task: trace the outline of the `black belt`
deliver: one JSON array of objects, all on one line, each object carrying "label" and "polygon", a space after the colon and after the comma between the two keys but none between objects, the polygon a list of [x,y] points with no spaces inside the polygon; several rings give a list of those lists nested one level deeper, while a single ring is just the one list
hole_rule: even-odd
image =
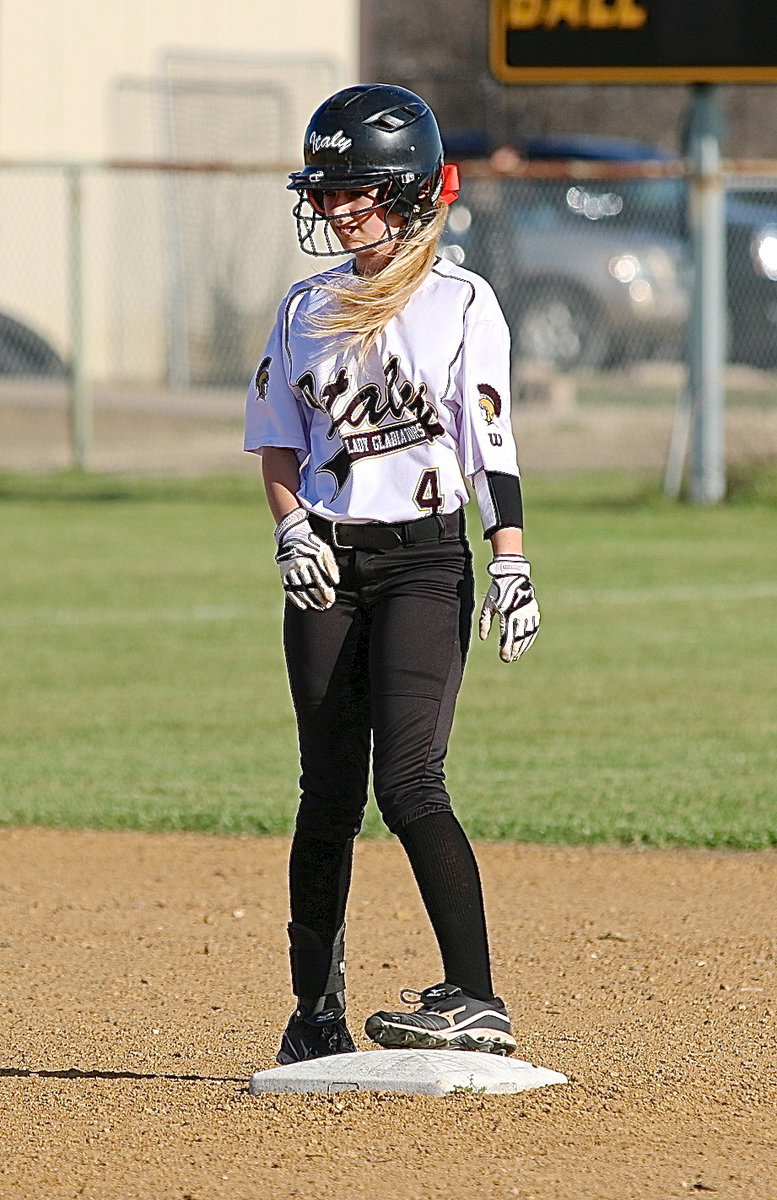
[{"label": "black belt", "polygon": [[460,508],[453,513],[428,516],[417,520],[396,524],[374,523],[333,522],[309,512],[309,521],[314,533],[335,548],[388,550],[401,545],[413,545],[424,542],[445,540],[460,537],[464,532],[464,509]]}]

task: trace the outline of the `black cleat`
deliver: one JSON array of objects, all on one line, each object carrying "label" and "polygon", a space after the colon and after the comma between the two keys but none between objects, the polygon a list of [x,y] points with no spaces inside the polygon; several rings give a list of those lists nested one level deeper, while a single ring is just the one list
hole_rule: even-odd
[{"label": "black cleat", "polygon": [[356,1052],[357,1048],[347,1027],[343,1013],[337,1010],[325,1010],[313,1015],[304,1015],[298,1008],[292,1015],[284,1032],[276,1060],[281,1066],[332,1055]]},{"label": "black cleat", "polygon": [[517,1047],[503,1001],[497,997],[485,1002],[468,996],[458,987],[445,982],[420,992],[405,988],[399,995],[404,1004],[419,1003],[419,1007],[412,1013],[377,1012],[367,1019],[365,1029],[367,1036],[384,1048],[469,1050],[507,1055],[512,1054]]}]

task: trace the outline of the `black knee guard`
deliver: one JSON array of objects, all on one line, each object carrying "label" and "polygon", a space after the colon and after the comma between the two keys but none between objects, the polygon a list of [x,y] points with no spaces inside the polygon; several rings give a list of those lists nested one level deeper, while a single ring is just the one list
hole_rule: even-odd
[{"label": "black knee guard", "polygon": [[299,923],[291,922],[288,926],[290,945],[290,960],[293,991],[306,1015],[313,1015],[325,1009],[345,1010],[345,973],[344,946],[345,924],[341,926],[331,941],[325,941],[314,931]]}]

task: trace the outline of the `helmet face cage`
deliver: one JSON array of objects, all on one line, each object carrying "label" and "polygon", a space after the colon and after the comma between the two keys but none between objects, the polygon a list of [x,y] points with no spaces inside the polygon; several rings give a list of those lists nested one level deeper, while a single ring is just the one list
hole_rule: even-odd
[{"label": "helmet face cage", "polygon": [[[370,249],[398,240],[404,240],[412,236],[433,217],[435,211],[429,177],[409,177],[404,174],[400,180],[384,176],[369,183],[355,184],[351,181],[339,188],[309,187],[309,181],[302,179],[293,185],[299,197],[292,211],[296,221],[298,241],[303,252],[316,257],[334,257],[348,253],[340,243],[330,217],[325,214],[324,192],[329,190],[358,191],[363,192],[377,187],[376,199],[353,212],[353,216],[361,219],[380,212],[384,221],[384,232],[373,242],[359,246],[359,250]],[[393,213],[403,218],[404,223],[400,228],[390,226],[389,217]],[[420,199],[418,192],[425,193]]]},{"label": "helmet face cage", "polygon": [[[348,87],[325,101],[313,115],[305,135],[305,168],[290,175],[289,188],[297,192],[299,198],[293,210],[301,250],[315,256],[337,256],[347,253],[340,244],[331,219],[327,217],[323,197],[325,191],[367,191],[377,188],[375,199],[365,197],[365,207],[355,214],[361,218],[380,212],[383,217],[385,232],[371,244],[358,247],[360,251],[413,236],[433,215],[442,187],[443,159],[440,136],[433,113],[421,98],[405,89],[390,85],[377,84]],[[388,220],[392,213],[405,221],[401,228],[392,227]]]}]

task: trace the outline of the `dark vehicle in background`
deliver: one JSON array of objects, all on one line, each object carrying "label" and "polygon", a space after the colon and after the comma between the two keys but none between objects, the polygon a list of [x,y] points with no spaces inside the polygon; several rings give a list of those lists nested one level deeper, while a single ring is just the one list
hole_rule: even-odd
[{"label": "dark vehicle in background", "polygon": [[0,312],[0,377],[37,377],[64,378],[67,373],[67,369],[62,359],[55,349],[39,334],[27,325],[6,313]]},{"label": "dark vehicle in background", "polygon": [[[587,160],[613,163],[677,162],[664,152],[644,143],[624,139],[571,135],[526,138],[517,149],[523,161],[565,161],[569,172],[564,179],[489,178],[465,180],[460,211],[453,207],[446,236],[446,255],[485,275],[494,285],[510,325],[517,357],[550,363],[561,370],[608,367],[639,359],[679,359],[684,353],[692,282],[685,179],[679,177],[597,178],[573,165]],[[729,359],[758,366],[777,366],[777,193],[728,193],[726,200],[729,327]],[[466,156],[467,146],[450,139],[449,157]]]}]

